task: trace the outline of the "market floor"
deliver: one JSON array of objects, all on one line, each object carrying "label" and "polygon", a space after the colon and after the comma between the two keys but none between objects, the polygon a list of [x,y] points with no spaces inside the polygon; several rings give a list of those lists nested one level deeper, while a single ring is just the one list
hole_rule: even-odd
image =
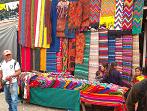
[{"label": "market floor", "polygon": [[[64,110],[50,108],[47,108],[38,106],[25,103],[21,104],[23,103],[19,103],[18,107],[18,111],[66,111]],[[0,93],[0,111],[8,111],[8,107],[6,101],[5,103],[4,93]]]}]

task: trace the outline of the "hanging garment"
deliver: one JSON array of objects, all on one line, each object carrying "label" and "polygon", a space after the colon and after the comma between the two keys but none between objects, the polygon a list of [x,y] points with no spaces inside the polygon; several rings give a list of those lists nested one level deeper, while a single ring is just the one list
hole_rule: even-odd
[{"label": "hanging garment", "polygon": [[85,41],[85,35],[82,33],[78,33],[80,34],[76,34],[76,52],[75,63],[78,64],[82,64],[83,63],[84,55]]},{"label": "hanging garment", "polygon": [[98,69],[99,65],[99,58],[98,60],[99,54],[99,47],[97,46],[99,46],[98,42],[99,44],[98,39],[99,41],[99,36],[98,32],[91,32],[91,35],[90,40],[91,38],[90,43],[90,50],[89,65],[89,73],[88,80],[92,82],[95,80],[96,73]]},{"label": "hanging garment", "polygon": [[30,33],[31,41],[31,47],[34,48],[35,37],[34,36],[34,16],[35,18],[34,13],[35,12],[34,9],[35,2],[36,1],[32,0],[31,5],[31,29]]},{"label": "hanging garment", "polygon": [[57,37],[65,37],[65,32],[64,34],[66,23],[68,11],[69,1],[64,1],[66,2],[60,1],[59,1],[57,5],[57,16],[58,14],[57,19]]},{"label": "hanging garment", "polygon": [[131,30],[132,28],[133,12],[133,0],[124,0],[124,5],[123,16],[122,29],[125,30]]},{"label": "hanging garment", "polygon": [[[85,38],[85,42],[87,42],[83,44],[85,44],[84,55],[84,60],[82,64],[76,64],[75,66],[74,77],[82,79],[87,79],[88,80],[89,65],[89,59],[90,45],[90,32],[85,32],[84,34]],[[76,48],[77,50],[77,47]]]},{"label": "hanging garment", "polygon": [[21,32],[22,34],[21,30],[22,24],[21,25],[22,19],[22,0],[20,0],[19,3],[19,18],[21,19],[18,19],[18,43],[21,44],[21,38],[22,40],[21,36]]},{"label": "hanging garment", "polygon": [[144,0],[135,0],[134,3],[134,8],[133,17],[133,21],[132,34],[137,34],[141,33],[142,28],[142,24],[143,12]]},{"label": "hanging garment", "polygon": [[122,26],[123,14],[123,6],[124,0],[116,0],[116,5],[115,18],[114,29],[117,30],[122,30]]},{"label": "hanging garment", "polygon": [[41,48],[40,51],[40,70],[42,71],[46,71],[46,49],[45,48]]},{"label": "hanging garment", "polygon": [[76,39],[69,39],[68,50],[68,71],[71,71],[69,72],[74,71],[75,67],[75,62],[76,48]]},{"label": "hanging garment", "polygon": [[[101,11],[100,16],[101,14],[100,19],[100,26],[98,27],[101,27],[103,25],[107,26],[105,27],[109,29],[114,29],[114,22],[115,16],[116,4],[115,0],[102,0],[101,5]],[[108,9],[109,6],[109,11]]]},{"label": "hanging garment", "polygon": [[101,0],[90,0],[90,18],[89,16],[90,21],[90,25],[97,24],[98,26],[98,22],[100,21],[100,14],[101,4]]},{"label": "hanging garment", "polygon": [[26,47],[21,47],[21,70],[26,72],[31,71],[31,49]]}]

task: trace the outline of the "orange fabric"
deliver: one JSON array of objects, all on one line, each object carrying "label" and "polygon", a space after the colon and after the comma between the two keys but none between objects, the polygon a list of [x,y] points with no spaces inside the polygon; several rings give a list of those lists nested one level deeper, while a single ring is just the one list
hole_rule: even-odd
[{"label": "orange fabric", "polygon": [[45,48],[41,48],[40,51],[40,70],[45,71],[46,71],[46,49]]},{"label": "orange fabric", "polygon": [[85,35],[82,33],[78,33],[80,34],[76,34],[76,52],[75,63],[78,64],[82,64],[83,62],[84,55],[85,41]]}]

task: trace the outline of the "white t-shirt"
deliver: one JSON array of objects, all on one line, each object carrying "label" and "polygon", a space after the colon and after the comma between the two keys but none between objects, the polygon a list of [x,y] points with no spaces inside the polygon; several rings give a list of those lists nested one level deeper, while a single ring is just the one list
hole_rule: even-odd
[{"label": "white t-shirt", "polygon": [[[0,70],[2,70],[3,78],[1,79],[6,80],[6,77],[9,76],[13,75],[14,74],[16,70],[20,69],[20,66],[18,62],[17,62],[15,66],[14,67],[15,61],[13,58],[12,60],[11,60],[7,62],[4,60],[0,65]],[[17,82],[17,79],[16,78],[12,78],[12,83]],[[6,82],[6,84],[9,84],[9,82]]]}]

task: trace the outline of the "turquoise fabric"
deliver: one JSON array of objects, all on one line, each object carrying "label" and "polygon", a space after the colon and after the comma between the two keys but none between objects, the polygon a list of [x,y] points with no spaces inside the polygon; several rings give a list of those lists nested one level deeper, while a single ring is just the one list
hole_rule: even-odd
[{"label": "turquoise fabric", "polygon": [[65,109],[69,109],[73,111],[80,111],[80,94],[78,90],[67,90],[63,89],[51,88],[31,88],[30,91],[30,103],[43,106],[48,107],[60,108]]}]

